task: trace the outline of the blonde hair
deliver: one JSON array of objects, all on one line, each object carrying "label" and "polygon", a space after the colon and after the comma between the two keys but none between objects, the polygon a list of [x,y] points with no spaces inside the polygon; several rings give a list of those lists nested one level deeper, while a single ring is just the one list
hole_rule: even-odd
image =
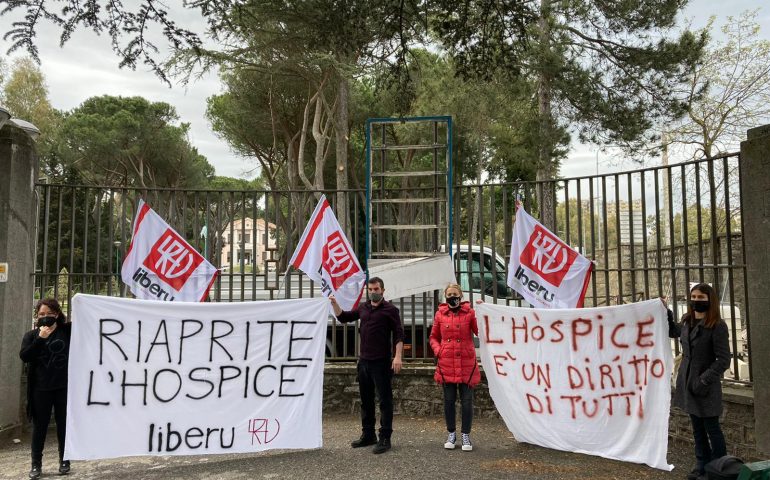
[{"label": "blonde hair", "polygon": [[457,290],[462,298],[463,294],[462,288],[459,284],[451,283],[445,287],[444,292],[444,296],[446,296],[448,290],[453,288]]}]

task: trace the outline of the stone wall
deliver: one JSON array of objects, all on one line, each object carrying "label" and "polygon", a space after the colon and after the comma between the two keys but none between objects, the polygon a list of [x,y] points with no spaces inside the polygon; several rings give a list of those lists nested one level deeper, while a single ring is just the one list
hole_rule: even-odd
[{"label": "stone wall", "polygon": [[760,451],[770,456],[770,354],[768,354],[768,339],[770,335],[770,281],[770,225],[770,124],[747,131],[747,141],[741,143],[741,184],[742,204],[747,207],[742,210],[743,220],[745,226],[746,270],[746,280],[748,303],[751,312],[750,323],[753,383],[756,412],[755,443]]},{"label": "stone wall", "polygon": [[6,124],[0,131],[0,262],[8,263],[8,279],[0,284],[0,439],[16,435],[21,427],[20,406],[20,379],[22,375],[22,364],[18,355],[23,334],[30,326],[32,318],[33,297],[32,278],[30,273],[34,271],[35,233],[36,228],[34,183],[36,179],[37,161],[33,142],[28,135],[16,127]]},{"label": "stone wall", "polygon": [[[443,399],[441,386],[435,383],[433,376],[435,367],[431,364],[406,365],[400,374],[394,377],[393,383],[394,395],[394,409],[397,414],[426,416],[435,415],[443,415]],[[360,404],[355,364],[330,364],[325,367],[324,392],[324,411],[332,413],[360,413]],[[482,370],[482,382],[476,389],[474,403],[475,415],[487,417],[498,416],[497,411],[490,397]]]},{"label": "stone wall", "polygon": [[[443,400],[441,388],[433,380],[434,365],[409,365],[398,375],[394,377],[394,406],[397,424],[399,416],[443,416]],[[728,447],[728,453],[749,460],[760,460],[760,455],[757,450],[754,433],[755,420],[752,389],[741,389],[726,387],[724,391],[724,411],[722,419],[722,426]],[[324,411],[328,413],[347,413],[353,415],[359,415],[360,405],[355,364],[330,364],[325,367],[324,390]],[[672,408],[669,426],[669,436],[672,441],[692,445],[693,441],[689,418],[684,412],[676,408]],[[484,374],[482,369],[482,383],[475,389],[474,408],[476,416],[491,417],[499,416],[493,402],[490,397]]]}]

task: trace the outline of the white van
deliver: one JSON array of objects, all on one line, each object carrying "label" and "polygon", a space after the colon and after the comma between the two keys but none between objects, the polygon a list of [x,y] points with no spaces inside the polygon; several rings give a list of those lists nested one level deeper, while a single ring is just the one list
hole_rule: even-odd
[{"label": "white van", "polygon": [[453,259],[458,280],[466,298],[473,301],[480,298],[487,302],[504,303],[506,298],[512,298],[513,292],[507,284],[505,258],[498,253],[493,252],[491,248],[474,245],[470,247],[466,244],[461,244],[453,249]]}]

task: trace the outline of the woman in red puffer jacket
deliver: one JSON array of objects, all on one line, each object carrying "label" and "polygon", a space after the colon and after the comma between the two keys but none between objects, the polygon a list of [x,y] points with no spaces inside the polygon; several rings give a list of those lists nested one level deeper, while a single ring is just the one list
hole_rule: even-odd
[{"label": "woman in red puffer jacket", "polygon": [[473,339],[473,335],[479,335],[475,312],[467,301],[462,301],[462,290],[458,284],[450,284],[444,289],[446,303],[440,304],[436,313],[430,337],[430,344],[437,361],[437,365],[434,379],[443,386],[445,419],[449,435],[444,446],[448,449],[454,449],[456,441],[455,403],[459,389],[461,402],[462,424],[462,451],[472,451],[470,436],[473,412],[473,389],[480,381],[480,374],[477,362]]}]

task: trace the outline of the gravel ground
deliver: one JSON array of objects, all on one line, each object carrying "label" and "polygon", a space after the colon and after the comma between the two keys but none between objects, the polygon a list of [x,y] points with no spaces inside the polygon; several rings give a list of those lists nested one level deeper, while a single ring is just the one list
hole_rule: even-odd
[{"label": "gravel ground", "polygon": [[[99,461],[73,462],[70,479],[101,478],[122,479],[299,479],[311,477],[317,479],[411,479],[461,477],[472,479],[568,479],[573,480],[684,479],[694,460],[690,449],[680,445],[670,445],[668,461],[677,467],[670,473],[645,466],[604,459],[599,457],[562,452],[516,442],[500,419],[474,419],[472,438],[475,446],[472,452],[444,449],[445,433],[442,417],[413,417],[397,416],[394,420],[393,449],[383,454],[374,456],[369,448],[352,449],[349,442],[360,435],[359,419],[352,415],[324,415],[325,432],[323,449],[304,451],[274,451],[260,454],[169,457],[133,457]],[[0,479],[26,479],[29,468],[29,434],[19,444],[7,441],[0,445]],[[43,478],[57,477],[55,432],[50,431],[43,467]]]}]

